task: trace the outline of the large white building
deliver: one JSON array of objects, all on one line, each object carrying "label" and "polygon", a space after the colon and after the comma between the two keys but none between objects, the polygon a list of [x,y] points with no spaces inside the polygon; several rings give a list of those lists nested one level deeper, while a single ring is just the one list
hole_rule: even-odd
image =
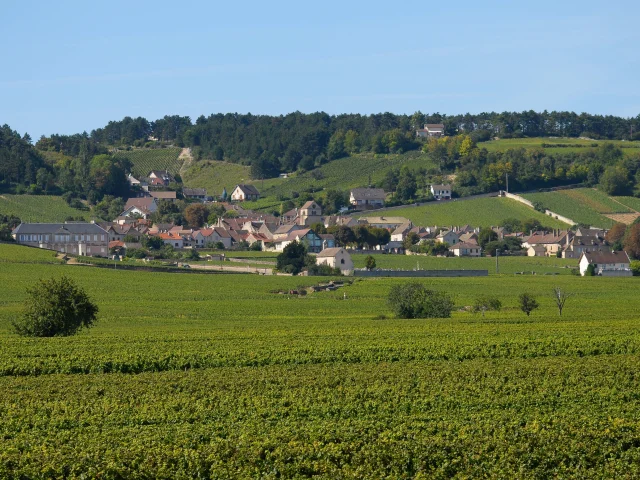
[{"label": "large white building", "polygon": [[22,223],[12,231],[13,238],[20,244],[46,249],[54,250],[63,253],[86,256],[108,256],[108,249],[109,237],[108,232],[96,224],[83,222],[70,222],[68,223]]},{"label": "large white building", "polygon": [[582,276],[584,276],[589,266],[593,265],[595,275],[606,276],[631,276],[632,272],[630,268],[630,260],[626,252],[622,251],[610,251],[608,252],[586,252],[581,255],[579,262],[579,269]]}]

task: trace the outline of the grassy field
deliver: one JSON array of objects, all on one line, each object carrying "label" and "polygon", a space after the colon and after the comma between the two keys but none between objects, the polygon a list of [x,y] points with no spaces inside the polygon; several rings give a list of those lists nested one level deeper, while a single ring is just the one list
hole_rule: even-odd
[{"label": "grassy field", "polygon": [[[460,269],[467,270],[481,269],[488,270],[489,274],[496,274],[496,259],[488,257],[474,258],[446,257],[437,257],[418,255],[403,255],[379,254],[373,256],[376,261],[376,268],[410,270],[418,269],[423,270],[431,269],[454,270]],[[538,274],[571,274],[573,269],[578,267],[577,259],[560,259],[548,257],[530,257],[522,256],[506,257],[499,257],[499,269],[501,274],[508,274],[523,273],[528,275],[533,273]],[[353,254],[352,259],[356,268],[364,268],[367,255],[359,254]]]},{"label": "grassy field", "polygon": [[[522,194],[524,198],[534,202],[539,201],[547,208],[576,222],[603,228],[610,228],[615,222],[603,214],[610,213],[630,213],[631,209],[613,200],[601,191],[589,188],[580,188],[550,192]],[[630,197],[621,197],[622,203]]]},{"label": "grassy field", "polygon": [[78,210],[71,207],[59,196],[36,195],[20,195],[0,194],[0,214],[18,216],[22,221],[29,222],[62,222],[68,217],[82,217],[88,220],[91,218],[90,212]]},{"label": "grassy field", "polygon": [[587,140],[576,138],[559,137],[555,138],[543,137],[535,137],[531,138],[511,139],[491,140],[493,141],[483,142],[478,145],[481,148],[485,148],[490,151],[504,151],[508,149],[519,148],[531,149],[532,148],[543,148],[546,153],[575,153],[586,152],[608,143],[613,144],[621,148],[626,156],[632,156],[640,153],[640,142]]},{"label": "grassy field", "polygon": [[132,174],[136,177],[143,177],[148,175],[151,170],[167,170],[173,175],[177,175],[182,165],[182,160],[179,160],[181,149],[173,147],[168,148],[148,149],[135,149],[128,151],[119,151],[114,154],[114,157],[123,157],[127,158],[133,163]]},{"label": "grassy field", "polygon": [[[9,478],[411,478],[634,478],[640,475],[640,359],[640,333],[637,327],[637,279],[537,275],[421,280],[431,288],[452,293],[458,309],[472,304],[474,297],[489,292],[499,297],[505,307],[484,317],[456,309],[451,319],[405,320],[391,318],[385,299],[390,287],[407,279],[362,279],[335,292],[316,293],[300,298],[270,292],[319,282],[319,278],[274,277],[130,272],[62,265],[3,263],[0,272],[3,294],[0,300],[0,478]],[[100,306],[98,326],[73,338],[23,339],[10,332],[10,320],[19,314],[26,287],[39,278],[64,274],[76,280]],[[517,296],[525,291],[537,297],[541,307],[528,318],[517,309]],[[549,292],[555,284],[574,294],[559,318]],[[9,252],[0,244],[0,258],[27,257],[26,253]]]},{"label": "grassy field", "polygon": [[491,197],[465,200],[461,199],[443,202],[433,202],[417,207],[401,207],[383,210],[378,210],[364,214],[362,216],[379,216],[383,215],[409,218],[415,225],[428,226],[470,225],[476,227],[497,225],[503,220],[509,218],[516,218],[522,220],[536,218],[544,225],[553,228],[567,228],[566,224],[536,211],[520,203],[510,199]]},{"label": "grassy field", "polygon": [[196,163],[186,171],[183,177],[184,185],[190,188],[205,188],[210,196],[220,196],[225,186],[229,196],[236,184],[246,183],[250,183],[250,167],[238,164],[214,161],[201,161]]}]

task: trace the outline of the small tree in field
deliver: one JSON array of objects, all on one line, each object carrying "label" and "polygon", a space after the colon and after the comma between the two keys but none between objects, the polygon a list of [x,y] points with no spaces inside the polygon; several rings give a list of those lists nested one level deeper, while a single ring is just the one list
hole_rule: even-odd
[{"label": "small tree in field", "polygon": [[84,290],[67,277],[58,279],[41,280],[32,287],[27,289],[28,297],[26,301],[23,315],[12,323],[14,328],[17,333],[24,336],[39,337],[68,336],[73,335],[83,327],[90,328],[96,320],[98,308],[89,298]]},{"label": "small tree in field", "polygon": [[559,311],[559,316],[561,316],[566,302],[567,300],[572,294],[562,290],[560,287],[554,287],[553,292],[553,296]]},{"label": "small tree in field", "polygon": [[532,311],[536,309],[539,305],[537,301],[536,301],[534,297],[527,293],[524,293],[519,296],[519,302],[520,308],[528,317]]},{"label": "small tree in field", "polygon": [[370,271],[376,268],[376,261],[374,257],[370,255],[365,258],[365,266],[368,271]]},{"label": "small tree in field", "polygon": [[491,310],[500,311],[502,306],[501,302],[498,298],[494,297],[486,296],[480,296],[475,299],[474,304],[472,309],[473,313],[477,313],[481,312],[483,317],[484,317],[486,311]]},{"label": "small tree in field", "polygon": [[415,282],[401,285],[395,285],[390,291],[388,298],[389,305],[399,318],[446,318],[450,317],[454,306],[453,300],[447,293],[428,290],[420,283]]}]

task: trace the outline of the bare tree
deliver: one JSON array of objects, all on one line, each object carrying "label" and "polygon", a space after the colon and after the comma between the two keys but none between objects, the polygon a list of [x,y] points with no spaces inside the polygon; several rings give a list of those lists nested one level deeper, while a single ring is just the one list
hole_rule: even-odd
[{"label": "bare tree", "polygon": [[574,294],[562,290],[561,287],[556,286],[553,290],[553,296],[559,311],[559,314],[561,317],[563,309],[568,298]]}]

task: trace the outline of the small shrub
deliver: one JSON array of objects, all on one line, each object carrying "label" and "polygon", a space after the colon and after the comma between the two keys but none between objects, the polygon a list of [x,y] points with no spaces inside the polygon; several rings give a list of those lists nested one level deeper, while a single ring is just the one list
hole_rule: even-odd
[{"label": "small shrub", "polygon": [[519,297],[519,305],[521,309],[528,317],[532,311],[539,307],[538,303],[534,297],[527,293],[522,293]]},{"label": "small shrub", "polygon": [[502,303],[499,299],[495,297],[485,296],[480,296],[475,299],[474,304],[472,308],[472,313],[479,313],[481,312],[484,317],[485,312],[489,310],[500,311],[502,307]]}]

